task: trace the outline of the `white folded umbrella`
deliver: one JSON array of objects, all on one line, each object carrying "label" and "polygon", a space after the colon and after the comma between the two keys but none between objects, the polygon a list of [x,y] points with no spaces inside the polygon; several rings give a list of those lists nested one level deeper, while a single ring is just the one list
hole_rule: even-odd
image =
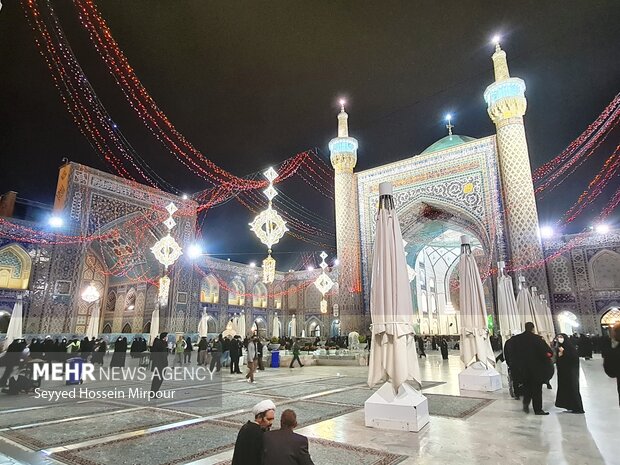
[{"label": "white folded umbrella", "polygon": [[273,319],[272,332],[272,337],[279,338],[280,336],[281,325],[278,317],[276,313]]},{"label": "white folded umbrella", "polygon": [[497,291],[498,311],[500,327],[500,332],[503,343],[514,334],[523,330],[516,303],[512,279],[509,275],[505,274],[504,267],[504,262],[499,262],[498,267],[499,271],[497,283]]},{"label": "white folded umbrella", "polygon": [[3,350],[6,351],[8,347],[14,340],[23,338],[22,320],[23,316],[23,301],[21,295],[19,295],[14,305],[13,309],[7,330],[6,337],[4,343]]},{"label": "white folded umbrella", "polygon": [[372,268],[370,299],[370,309],[372,321],[372,340],[369,366],[368,383],[371,387],[383,380],[389,381],[395,393],[408,380],[414,381],[421,387],[420,371],[416,351],[415,335],[413,326],[414,318],[411,291],[408,275],[402,237],[392,194],[392,186],[388,183],[382,183],[379,188],[380,196]]},{"label": "white folded umbrella", "polygon": [[152,346],[154,341],[159,335],[160,318],[159,307],[157,307],[152,311],[151,321],[149,341],[149,346]]},{"label": "white folded umbrella", "polygon": [[202,315],[198,325],[197,331],[200,337],[207,337],[208,333],[208,315],[205,310]]},{"label": "white folded umbrella", "polygon": [[476,262],[472,254],[468,236],[461,236],[461,256],[458,264],[460,312],[461,321],[460,326],[460,356],[466,367],[477,361],[481,362],[487,368],[495,366],[495,356],[491,346],[487,324],[487,314],[483,287]]},{"label": "white folded umbrella", "polygon": [[246,335],[246,328],[245,317],[245,313],[242,312],[239,316],[238,321],[237,334],[239,334],[243,339]]},{"label": "white folded umbrella", "polygon": [[291,318],[290,327],[290,337],[297,337],[297,327],[296,316],[294,313]]}]

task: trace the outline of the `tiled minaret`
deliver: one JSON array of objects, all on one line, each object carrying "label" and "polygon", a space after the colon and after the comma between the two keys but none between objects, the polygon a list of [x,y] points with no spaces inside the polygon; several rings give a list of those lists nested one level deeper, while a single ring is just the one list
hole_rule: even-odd
[{"label": "tiled minaret", "polygon": [[[511,265],[518,270],[536,263],[542,263],[543,257],[529,155],[523,119],[527,106],[525,95],[526,84],[522,79],[510,76],[505,53],[497,42],[493,59],[495,82],[488,86],[483,95],[488,106],[488,114],[496,126],[496,137],[498,152]],[[525,276],[528,284],[537,286],[541,291],[548,295],[548,288],[544,265],[515,272]]]},{"label": "tiled minaret", "polygon": [[357,189],[357,182],[353,171],[356,165],[358,142],[355,138],[349,137],[348,128],[348,115],[345,111],[344,102],[341,100],[341,110],[338,116],[338,136],[330,141],[329,145],[332,165],[335,171],[335,206],[337,253],[339,261],[339,272],[338,276],[339,290],[339,296],[338,300],[341,326],[341,333],[345,335],[352,331],[364,331],[362,315],[362,298],[359,217]]}]

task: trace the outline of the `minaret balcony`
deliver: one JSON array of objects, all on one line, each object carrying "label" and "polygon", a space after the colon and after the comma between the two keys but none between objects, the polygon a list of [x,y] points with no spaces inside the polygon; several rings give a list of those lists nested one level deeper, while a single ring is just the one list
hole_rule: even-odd
[{"label": "minaret balcony", "polygon": [[484,93],[484,98],[489,108],[501,99],[518,97],[525,98],[525,92],[526,88],[525,83],[522,79],[513,77],[499,82],[495,82],[488,86]]},{"label": "minaret balcony", "polygon": [[332,139],[329,143],[329,149],[332,155],[336,154],[345,153],[355,153],[358,148],[358,142],[355,138],[349,137],[339,137]]}]

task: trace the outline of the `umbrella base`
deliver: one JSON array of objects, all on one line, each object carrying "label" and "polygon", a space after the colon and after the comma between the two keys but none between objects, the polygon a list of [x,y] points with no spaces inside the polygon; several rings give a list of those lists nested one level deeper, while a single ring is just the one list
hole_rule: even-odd
[{"label": "umbrella base", "polygon": [[407,384],[403,384],[395,396],[391,383],[386,383],[366,401],[364,406],[365,420],[365,426],[382,429],[418,432],[429,422],[428,402],[425,396]]},{"label": "umbrella base", "polygon": [[501,380],[501,376],[493,367],[487,368],[480,362],[476,362],[458,374],[459,382],[459,389],[464,390],[491,392],[502,388]]}]

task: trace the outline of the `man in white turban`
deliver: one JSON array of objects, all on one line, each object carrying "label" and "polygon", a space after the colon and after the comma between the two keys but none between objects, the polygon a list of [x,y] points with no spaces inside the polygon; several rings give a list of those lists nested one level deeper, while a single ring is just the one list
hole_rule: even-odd
[{"label": "man in white turban", "polygon": [[239,431],[236,442],[232,461],[232,465],[256,465],[262,463],[263,447],[263,433],[271,428],[273,422],[275,417],[275,405],[272,401],[267,399],[260,402],[251,409],[254,416],[254,421],[248,421]]}]

